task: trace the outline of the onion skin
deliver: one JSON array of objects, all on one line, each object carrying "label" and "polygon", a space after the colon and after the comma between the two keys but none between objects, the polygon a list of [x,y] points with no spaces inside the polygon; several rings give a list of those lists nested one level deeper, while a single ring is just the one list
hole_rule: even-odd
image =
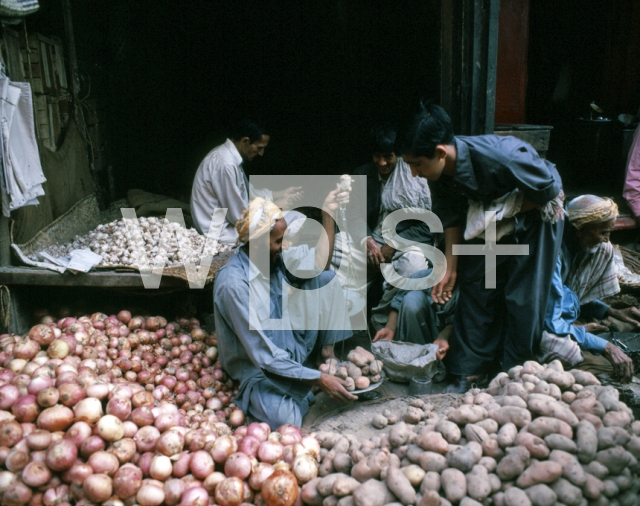
[{"label": "onion skin", "polygon": [[165,497],[164,488],[155,484],[146,482],[147,483],[143,483],[136,495],[137,502],[142,506],[160,506],[164,501]]},{"label": "onion skin", "polygon": [[224,469],[225,475],[239,478],[243,480],[247,479],[251,473],[252,467],[250,458],[246,454],[239,452],[234,452],[225,461]]},{"label": "onion skin", "polygon": [[51,432],[62,431],[70,427],[73,421],[73,411],[67,407],[58,405],[56,405],[41,412],[37,419],[37,427]]},{"label": "onion skin", "polygon": [[141,470],[137,467],[131,464],[126,464],[121,467],[116,472],[113,478],[113,485],[115,494],[122,499],[127,499],[136,495],[142,485],[143,475]]},{"label": "onion skin", "polygon": [[189,469],[195,478],[203,480],[207,478],[214,471],[215,465],[213,459],[209,453],[203,450],[199,450],[192,454],[189,465]]},{"label": "onion skin", "polygon": [[39,416],[39,409],[35,395],[22,395],[13,405],[11,409],[12,414],[15,416],[16,420],[22,423],[30,423],[35,421]]},{"label": "onion skin", "polygon": [[183,493],[181,501],[179,506],[208,506],[209,502],[209,496],[206,490],[203,487],[199,486],[197,487],[189,488]]},{"label": "onion skin", "polygon": [[214,495],[216,502],[222,506],[240,506],[244,500],[244,485],[241,479],[234,477],[230,477],[220,482],[215,489]]},{"label": "onion skin", "polygon": [[46,454],[46,463],[49,468],[54,471],[64,471],[72,467],[76,460],[78,455],[77,448],[74,442],[68,439],[61,439],[61,440],[51,443]]},{"label": "onion skin", "polygon": [[14,420],[4,420],[0,422],[0,446],[5,446],[10,448],[17,444],[21,440],[23,436],[23,428],[20,423]]},{"label": "onion skin", "polygon": [[293,506],[296,501],[299,491],[295,476],[291,472],[282,470],[277,470],[265,480],[262,486],[261,493],[263,499],[268,506]]},{"label": "onion skin", "polygon": [[33,493],[24,483],[17,481],[6,488],[2,496],[2,506],[23,506],[31,500]]},{"label": "onion skin", "polygon": [[104,474],[93,474],[86,479],[82,486],[82,489],[86,497],[91,501],[95,503],[100,503],[105,501],[111,497],[113,491],[113,487],[111,478]]},{"label": "onion skin", "polygon": [[118,469],[120,464],[116,456],[111,453],[104,451],[100,451],[93,454],[89,457],[87,462],[92,468],[96,474],[104,474],[112,477]]},{"label": "onion skin", "polygon": [[23,469],[21,477],[23,482],[27,485],[34,488],[40,487],[48,483],[51,478],[51,472],[45,463],[41,462],[31,462]]}]

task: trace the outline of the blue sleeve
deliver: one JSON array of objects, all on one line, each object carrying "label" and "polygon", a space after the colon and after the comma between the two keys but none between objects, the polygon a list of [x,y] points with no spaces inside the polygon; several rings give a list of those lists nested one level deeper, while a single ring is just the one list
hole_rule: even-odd
[{"label": "blue sleeve", "polygon": [[[247,281],[241,281],[228,287],[222,295],[222,302],[225,307],[224,316],[228,321],[229,326],[243,346],[249,358],[258,369],[264,372],[268,372],[282,377],[301,380],[314,380],[320,377],[320,371],[308,368],[291,359],[287,351],[276,346],[262,330],[252,330],[250,322],[259,319],[253,304],[249,304],[249,287]],[[265,301],[268,309],[269,300]]]},{"label": "blue sleeve", "polygon": [[553,275],[552,284],[549,296],[544,326],[547,331],[560,336],[570,336],[579,344],[582,349],[589,351],[601,352],[607,344],[607,341],[592,334],[585,331],[585,327],[578,327],[572,324],[579,314],[579,304],[577,296],[563,286],[561,274],[561,258],[559,257],[557,261],[556,268]]},{"label": "blue sleeve", "polygon": [[610,306],[597,299],[589,303],[582,305],[580,309],[580,313],[583,317],[588,319],[593,318],[600,320],[604,319],[606,317],[606,313]]}]

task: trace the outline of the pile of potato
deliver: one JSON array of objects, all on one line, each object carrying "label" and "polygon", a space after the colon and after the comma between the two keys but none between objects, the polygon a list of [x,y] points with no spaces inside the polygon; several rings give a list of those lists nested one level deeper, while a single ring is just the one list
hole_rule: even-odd
[{"label": "pile of potato", "polygon": [[354,350],[350,351],[347,357],[349,363],[341,365],[339,361],[335,358],[331,358],[326,360],[325,364],[320,365],[319,371],[339,377],[347,382],[346,389],[350,391],[366,389],[373,383],[380,381],[383,368],[383,362],[375,359],[374,355],[361,347],[356,347]]},{"label": "pile of potato", "polygon": [[321,446],[319,475],[301,488],[302,503],[312,506],[450,506],[455,503],[464,506],[629,506],[640,505],[638,473],[640,469],[640,421],[634,421],[631,410],[620,400],[614,387],[604,386],[590,373],[574,370],[565,372],[559,361],[544,366],[534,362],[528,362],[496,377],[485,391],[475,389],[465,394],[462,404],[439,415],[417,398],[408,409],[404,421],[397,422],[391,412],[382,413],[387,423],[393,423],[389,431],[362,442],[350,435],[322,432],[315,434]]}]

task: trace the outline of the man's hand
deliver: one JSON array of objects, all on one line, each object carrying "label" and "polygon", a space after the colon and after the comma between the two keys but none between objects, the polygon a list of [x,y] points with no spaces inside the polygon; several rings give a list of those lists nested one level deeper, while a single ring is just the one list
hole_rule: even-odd
[{"label": "man's hand", "polygon": [[384,244],[381,249],[381,252],[385,262],[390,263],[396,251],[393,247],[387,244]]},{"label": "man's hand", "polygon": [[331,191],[325,199],[323,205],[323,210],[332,216],[335,216],[335,212],[339,209],[342,204],[346,205],[349,201],[350,192],[339,189]]},{"label": "man's hand", "polygon": [[[279,207],[283,209],[290,209],[295,204],[302,199],[305,192],[301,191],[302,187],[289,187],[281,192],[281,193],[276,199],[274,203]],[[274,198],[278,193],[279,192],[274,192]]]},{"label": "man's hand", "polygon": [[444,359],[449,348],[449,344],[448,341],[440,339],[436,339],[434,342],[439,348],[440,349],[436,352],[436,356],[438,360],[442,360]]},{"label": "man's hand", "polygon": [[453,332],[453,325],[448,323],[443,329],[438,336],[434,342],[440,349],[436,352],[436,356],[439,361],[444,359],[449,348],[449,341],[450,337]]},{"label": "man's hand", "polygon": [[616,346],[608,342],[602,354],[613,366],[613,373],[614,377],[623,383],[627,383],[631,381],[634,373],[634,368],[632,360]]},{"label": "man's hand", "polygon": [[452,298],[453,290],[455,286],[457,274],[456,271],[447,270],[444,277],[442,281],[433,287],[432,294],[432,299],[437,303],[443,305],[445,304]]},{"label": "man's hand", "polygon": [[340,402],[344,402],[358,399],[357,397],[346,390],[346,382],[338,377],[324,373],[321,373],[320,377],[317,381],[317,385],[331,398]]},{"label": "man's hand", "polygon": [[607,315],[611,316],[621,321],[629,323],[636,326],[636,327],[640,328],[640,310],[635,307],[631,307],[623,309],[615,309],[610,307],[607,311]]},{"label": "man's hand", "polygon": [[373,238],[369,237],[366,242],[367,248],[367,261],[368,263],[376,266],[385,261],[385,260],[380,248]]},{"label": "man's hand", "polygon": [[394,331],[386,327],[384,327],[377,332],[373,339],[373,342],[376,342],[380,340],[393,340],[394,335]]}]

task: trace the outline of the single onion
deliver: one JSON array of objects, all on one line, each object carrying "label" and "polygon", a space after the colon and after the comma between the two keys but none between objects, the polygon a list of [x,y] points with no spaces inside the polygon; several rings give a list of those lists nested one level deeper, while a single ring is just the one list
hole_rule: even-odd
[{"label": "single onion", "polygon": [[240,478],[241,480],[245,480],[251,473],[252,466],[251,464],[251,460],[246,454],[239,452],[235,452],[228,456],[225,462],[224,471],[226,475]]},{"label": "single onion", "polygon": [[164,487],[145,480],[136,495],[137,503],[143,506],[159,506],[163,503],[165,498]]},{"label": "single onion", "polygon": [[156,445],[156,450],[161,453],[169,457],[178,454],[182,451],[184,444],[184,436],[182,432],[176,428],[173,428],[161,434]]},{"label": "single onion", "polygon": [[20,359],[31,360],[40,350],[40,344],[34,340],[29,339],[29,337],[24,337],[19,340],[14,346],[12,352],[13,356]]},{"label": "single onion", "polygon": [[47,354],[48,354],[50,358],[56,358],[63,359],[69,354],[70,350],[69,345],[64,341],[60,339],[55,339],[49,346],[47,350]]},{"label": "single onion", "polygon": [[49,387],[39,391],[36,397],[36,401],[39,406],[45,408],[51,407],[57,404],[59,399],[59,392],[57,388],[53,387]]},{"label": "single onion", "polygon": [[181,499],[180,506],[208,506],[209,502],[209,496],[206,490],[202,486],[188,488],[183,494]]},{"label": "single onion", "polygon": [[93,474],[86,479],[82,486],[82,489],[86,497],[91,501],[95,503],[102,503],[111,497],[113,489],[112,479],[105,474]]},{"label": "single onion", "polygon": [[2,496],[1,504],[4,506],[24,506],[31,500],[33,493],[24,483],[18,481],[9,485],[5,490]]},{"label": "single onion", "polygon": [[195,478],[204,480],[206,477],[214,471],[215,464],[211,455],[206,451],[200,450],[193,453],[190,460],[189,468]]},{"label": "single onion", "polygon": [[149,407],[145,406],[134,409],[131,413],[131,420],[139,427],[143,427],[154,424],[155,417],[153,413]]},{"label": "single onion", "polygon": [[115,397],[110,399],[106,407],[106,413],[117,417],[123,422],[128,419],[132,409],[130,399]]},{"label": "single onion", "polygon": [[6,488],[17,480],[17,476],[13,473],[9,471],[0,471],[0,495],[6,490]]},{"label": "single onion", "polygon": [[238,445],[238,451],[243,453],[247,455],[252,458],[257,456],[258,450],[261,444],[260,440],[254,436],[246,435]]},{"label": "single onion", "polygon": [[236,410],[233,410],[229,417],[229,422],[232,427],[238,427],[244,423],[245,417],[243,412],[239,409],[234,409]]},{"label": "single onion", "polygon": [[233,436],[225,435],[220,437],[214,441],[213,446],[211,450],[211,454],[215,462],[220,463],[224,463],[228,456],[237,451],[238,447],[236,439]]},{"label": "single onion", "polygon": [[22,470],[22,481],[28,486],[36,488],[45,485],[51,478],[51,472],[45,463],[41,462],[31,462]]},{"label": "single onion", "polygon": [[103,474],[111,476],[118,470],[120,463],[115,455],[106,451],[98,451],[90,456],[87,462],[92,468],[96,474]]},{"label": "single onion", "polygon": [[318,473],[318,463],[309,453],[301,453],[296,456],[292,466],[292,471],[297,480],[297,483],[301,485],[317,477]]},{"label": "single onion", "polygon": [[247,435],[252,436],[258,439],[261,443],[267,440],[268,433],[266,432],[264,428],[261,424],[256,422],[252,422],[247,428]]},{"label": "single onion", "polygon": [[269,476],[275,472],[275,470],[270,464],[261,462],[254,466],[251,474],[249,478],[249,485],[252,489],[256,491],[260,491],[263,483]]},{"label": "single onion", "polygon": [[73,408],[73,410],[76,420],[82,421],[93,424],[99,421],[103,415],[102,404],[99,399],[92,397],[88,397],[79,401]]},{"label": "single onion", "polygon": [[138,491],[142,485],[143,474],[141,470],[132,464],[125,464],[117,470],[113,478],[113,485],[115,494],[122,499],[128,499],[134,496]]},{"label": "single onion", "polygon": [[164,485],[165,498],[164,503],[168,506],[176,506],[180,501],[185,489],[185,484],[182,479],[173,478],[166,481]]},{"label": "single onion", "polygon": [[219,472],[213,472],[204,480],[203,485],[210,495],[214,494],[215,489],[219,483],[223,481],[227,477],[223,473]]},{"label": "single onion", "polygon": [[36,430],[27,436],[27,444],[31,450],[37,451],[46,449],[52,441],[52,437],[50,432],[42,430]]},{"label": "single onion", "polygon": [[300,428],[290,424],[286,424],[278,427],[277,432],[282,435],[281,444],[285,446],[293,444],[300,443],[302,439],[302,434]]},{"label": "single onion", "polygon": [[91,426],[87,423],[83,421],[79,421],[74,423],[66,433],[64,437],[70,440],[75,444],[79,449],[83,442],[92,435],[92,430]]},{"label": "single onion", "polygon": [[44,506],[50,506],[59,505],[70,501],[69,491],[69,487],[66,485],[61,485],[57,487],[51,487],[46,490],[43,496],[43,502]]},{"label": "single onion", "polygon": [[65,430],[73,423],[73,411],[67,407],[58,405],[56,405],[41,412],[37,419],[37,426],[42,429],[51,431],[52,432]]},{"label": "single onion", "polygon": [[60,403],[68,407],[73,407],[86,397],[85,389],[78,384],[72,383],[66,383],[68,384],[63,384],[58,387]]},{"label": "single onion", "polygon": [[24,432],[21,424],[14,420],[5,419],[5,420],[0,421],[0,446],[5,446],[10,448],[17,444],[23,437]]},{"label": "single onion", "polygon": [[244,500],[244,485],[241,479],[234,477],[230,477],[220,482],[215,489],[215,493],[214,496],[217,503],[222,506],[239,506]]},{"label": "single onion", "polygon": [[266,462],[272,464],[282,459],[284,455],[284,447],[279,443],[272,442],[268,440],[260,444],[258,451],[258,457],[262,462]]},{"label": "single onion", "polygon": [[105,449],[105,442],[100,436],[94,435],[96,436],[91,436],[84,441],[82,443],[80,447],[80,453],[83,457],[88,458],[92,454],[96,452],[101,451]]},{"label": "single onion", "polygon": [[46,462],[49,468],[54,471],[63,471],[69,469],[74,463],[78,455],[77,447],[72,440],[66,439],[62,439],[51,443],[47,450],[46,457]]},{"label": "single onion", "polygon": [[152,478],[157,480],[164,481],[171,476],[173,469],[172,463],[168,456],[160,455],[156,455],[152,460],[150,465],[149,474]]},{"label": "single onion", "polygon": [[93,468],[88,464],[83,463],[80,461],[76,461],[73,466],[62,475],[63,480],[67,483],[77,484],[81,486],[88,476],[94,474]]},{"label": "single onion", "polygon": [[53,329],[49,325],[43,324],[39,324],[31,328],[28,335],[29,338],[37,343],[42,346],[47,346],[51,344],[55,338],[55,334]]},{"label": "single onion", "polygon": [[277,470],[264,481],[261,491],[262,497],[265,502],[268,506],[292,506],[296,501],[299,491],[295,476],[291,472],[282,470]]},{"label": "single onion", "polygon": [[139,429],[134,437],[136,444],[138,452],[142,453],[155,450],[158,441],[160,437],[160,432],[153,426],[146,426]]},{"label": "single onion", "polygon": [[4,465],[9,471],[14,472],[18,472],[22,470],[29,462],[29,454],[25,451],[17,450],[16,447],[8,454],[5,460]]},{"label": "single onion", "polygon": [[184,477],[189,473],[190,469],[190,462],[193,454],[185,451],[186,452],[181,453],[177,460],[176,459],[173,465],[173,476],[180,478]]},{"label": "single onion", "polygon": [[16,420],[22,423],[30,423],[40,418],[38,417],[39,409],[35,395],[22,395],[13,405],[11,409],[12,414],[15,416]]},{"label": "single onion", "polygon": [[130,461],[134,456],[136,452],[136,445],[133,439],[129,438],[124,438],[111,444],[109,448],[109,452],[116,456],[119,462],[123,464]]},{"label": "single onion", "polygon": [[122,439],[124,435],[124,427],[122,421],[114,415],[104,415],[98,422],[97,427],[99,435],[107,441],[112,442]]},{"label": "single onion", "polygon": [[124,437],[127,438],[133,438],[137,432],[138,431],[138,427],[135,423],[130,420],[128,420],[123,422],[124,432]]},{"label": "single onion", "polygon": [[105,383],[96,383],[87,387],[86,390],[87,397],[91,397],[96,398],[101,400],[106,398],[108,396],[110,389],[110,385]]}]

